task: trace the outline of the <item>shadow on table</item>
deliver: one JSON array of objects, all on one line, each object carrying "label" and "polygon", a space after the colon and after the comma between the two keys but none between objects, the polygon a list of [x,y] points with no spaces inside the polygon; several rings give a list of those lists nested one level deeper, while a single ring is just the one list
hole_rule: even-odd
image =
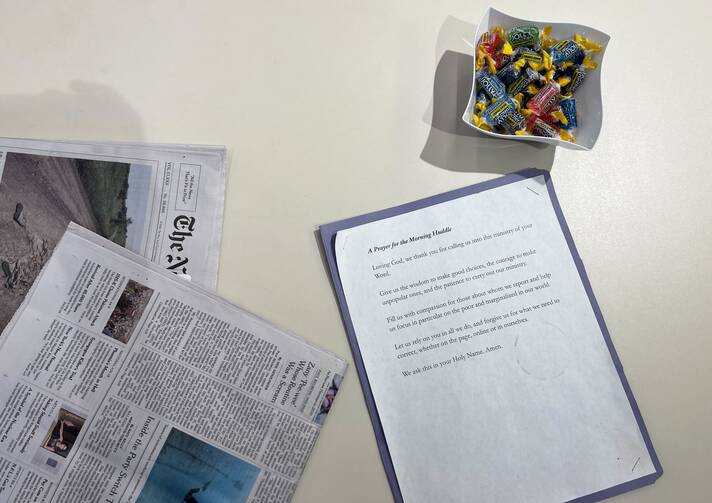
[{"label": "shadow on table", "polygon": [[[324,248],[319,229],[317,227],[313,233],[316,243],[317,248],[319,252],[321,260],[327,279],[331,287],[333,295],[334,300],[338,299],[333,277],[331,276],[331,272],[329,266],[326,254],[326,250]],[[338,308],[338,301],[337,306]]]},{"label": "shadow on table", "polygon": [[111,141],[140,141],[144,135],[140,116],[122,96],[110,87],[100,83],[81,81],[72,81],[68,91],[51,89],[37,94],[14,94],[0,95],[0,114],[3,118],[0,135],[17,138],[21,137],[51,139],[100,140]]},{"label": "shadow on table", "polygon": [[[420,156],[422,160],[442,169],[461,172],[476,172],[504,174],[530,167],[551,170],[556,147],[546,144],[494,138],[481,134],[466,124],[461,118],[468,103],[472,86],[473,56],[458,51],[471,49],[464,41],[469,40],[475,31],[473,26],[449,16],[443,24],[438,38],[437,53],[441,55],[435,73],[432,102],[423,120],[431,126],[428,138]],[[451,50],[454,45],[457,51]]]}]

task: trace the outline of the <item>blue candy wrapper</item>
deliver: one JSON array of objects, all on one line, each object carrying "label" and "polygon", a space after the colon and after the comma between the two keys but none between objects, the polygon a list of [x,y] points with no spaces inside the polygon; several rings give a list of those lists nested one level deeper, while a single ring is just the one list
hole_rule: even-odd
[{"label": "blue candy wrapper", "polygon": [[516,104],[511,98],[507,97],[496,102],[491,105],[482,113],[482,117],[485,122],[491,126],[498,126],[509,132],[517,131],[525,128],[526,124],[526,119],[516,108]]},{"label": "blue candy wrapper", "polygon": [[490,74],[486,71],[478,71],[476,74],[476,79],[480,89],[485,92],[488,97],[494,101],[504,98],[507,94],[504,83],[495,75]]},{"label": "blue candy wrapper", "polygon": [[557,66],[567,62],[570,62],[574,64],[579,64],[583,61],[585,54],[582,48],[573,40],[568,39],[561,41],[546,50],[552,58],[552,63]]},{"label": "blue candy wrapper", "polygon": [[562,122],[560,125],[561,129],[570,130],[577,128],[577,123],[576,102],[575,98],[562,98],[559,104],[561,111],[568,122],[565,126]]}]

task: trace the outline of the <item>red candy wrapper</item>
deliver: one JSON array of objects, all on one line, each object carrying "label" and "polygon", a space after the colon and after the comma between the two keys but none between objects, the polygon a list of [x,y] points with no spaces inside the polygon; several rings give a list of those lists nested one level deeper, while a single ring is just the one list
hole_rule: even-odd
[{"label": "red candy wrapper", "polygon": [[531,133],[536,136],[541,136],[555,138],[559,138],[559,128],[552,125],[537,117],[533,122],[531,126]]},{"label": "red candy wrapper", "polygon": [[543,116],[553,109],[559,102],[560,98],[560,88],[559,84],[553,81],[549,81],[543,86],[536,95],[531,98],[527,103],[527,107],[534,115]]},{"label": "red candy wrapper", "polygon": [[493,57],[502,46],[504,42],[504,38],[500,30],[496,30],[491,32],[485,32],[480,39],[478,46],[484,50],[488,54]]}]

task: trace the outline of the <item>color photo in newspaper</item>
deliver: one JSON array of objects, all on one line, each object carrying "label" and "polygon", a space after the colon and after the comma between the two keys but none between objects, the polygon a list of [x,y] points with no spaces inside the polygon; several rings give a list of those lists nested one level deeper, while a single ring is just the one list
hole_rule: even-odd
[{"label": "color photo in newspaper", "polygon": [[161,264],[167,269],[186,276],[208,288],[215,288],[224,198],[224,148],[206,148],[194,152],[183,147],[52,143],[29,140],[0,140],[0,284],[0,332],[22,301],[70,221],[74,221],[118,244]]},{"label": "color photo in newspaper", "polygon": [[58,502],[147,503],[176,502],[278,502],[289,501],[338,390],[347,365],[341,359],[282,331],[243,310],[80,227],[71,225],[0,341],[0,503]]}]

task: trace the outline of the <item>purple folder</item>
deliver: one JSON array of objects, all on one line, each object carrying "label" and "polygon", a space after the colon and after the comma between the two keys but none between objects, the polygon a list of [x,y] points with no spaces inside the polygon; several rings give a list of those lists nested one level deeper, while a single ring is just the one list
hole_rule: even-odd
[{"label": "purple folder", "polygon": [[619,376],[655,469],[654,473],[574,499],[570,503],[590,503],[598,501],[654,483],[662,475],[663,471],[640,412],[609,334],[599,307],[592,290],[582,262],[575,246],[557,199],[549,172],[531,168],[492,180],[447,192],[394,207],[320,226],[319,230],[333,285],[363,391],[378,444],[380,454],[395,501],[404,502],[388,447],[388,441],[385,437],[362,357],[339,276],[335,252],[335,239],[338,231],[417,210],[462,197],[482,192],[533,177],[543,176],[550,199],[580,276],[581,281],[586,291],[611,357]]}]

